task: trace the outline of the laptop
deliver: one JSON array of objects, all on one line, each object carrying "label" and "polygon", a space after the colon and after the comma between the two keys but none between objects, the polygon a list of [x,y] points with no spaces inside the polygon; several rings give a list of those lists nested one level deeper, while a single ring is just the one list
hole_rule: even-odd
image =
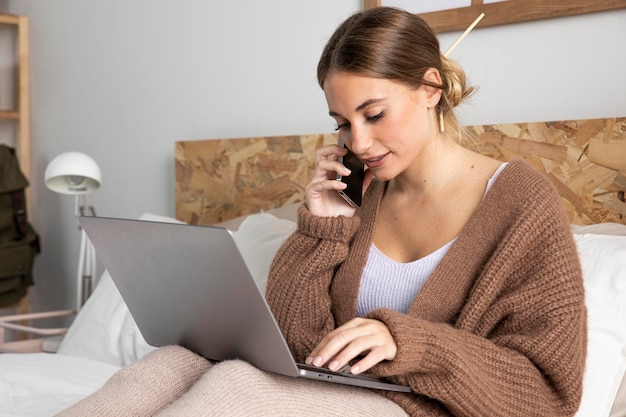
[{"label": "laptop", "polygon": [[110,274],[146,342],[153,346],[180,345],[212,361],[242,359],[262,370],[292,377],[305,377],[324,381],[392,391],[409,392],[411,388],[361,374],[342,373],[296,363],[263,294],[255,282],[229,230],[221,227],[205,226],[98,217],[79,217],[80,223],[95,248],[100,259]]}]

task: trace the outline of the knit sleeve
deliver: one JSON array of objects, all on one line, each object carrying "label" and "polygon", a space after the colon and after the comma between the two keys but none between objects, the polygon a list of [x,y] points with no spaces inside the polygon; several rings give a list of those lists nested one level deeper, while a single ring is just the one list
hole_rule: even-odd
[{"label": "knit sleeve", "polygon": [[328,332],[335,328],[335,322],[331,310],[331,303],[329,289],[335,269],[347,257],[350,240],[359,226],[360,220],[356,217],[318,217],[311,214],[304,205],[298,210],[298,229],[283,245],[277,253],[271,265],[268,280],[266,298],[284,335],[297,361],[303,362],[311,351]]},{"label": "knit sleeve", "polygon": [[[582,379],[586,354],[586,314],[582,276],[574,242],[556,194],[547,183],[539,182],[527,191],[526,201],[498,240],[491,256],[479,270],[456,318],[450,322],[438,322],[385,309],[374,310],[366,316],[386,323],[399,348],[395,360],[377,364],[373,372],[409,384],[415,392],[437,400],[454,416],[573,416],[578,408],[582,392]],[[465,273],[460,263],[456,271],[447,271],[452,275]],[[408,399],[386,393],[400,403]],[[483,230],[490,228],[486,221],[482,223]]]}]

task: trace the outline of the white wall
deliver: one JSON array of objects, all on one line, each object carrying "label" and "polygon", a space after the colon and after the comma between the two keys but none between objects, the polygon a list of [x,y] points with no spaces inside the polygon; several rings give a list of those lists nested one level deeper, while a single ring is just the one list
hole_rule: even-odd
[{"label": "white wall", "polygon": [[[452,54],[464,67],[472,82],[479,86],[480,90],[471,103],[463,109],[462,115],[467,125],[480,124],[583,119],[626,116],[626,8],[622,10],[480,29],[473,32],[460,44]],[[454,41],[456,36],[447,35],[441,37],[443,50]]]},{"label": "white wall", "polygon": [[[73,200],[45,189],[42,180],[46,164],[55,156],[70,149],[85,152],[97,160],[104,174],[103,185],[91,198],[99,216],[136,217],[145,212],[174,216],[174,141],[181,140],[329,132],[334,127],[315,79],[316,63],[324,43],[338,23],[361,6],[361,0],[272,0],[243,2],[199,0],[157,1],[151,0],[86,1],[82,0],[9,0],[8,11],[31,17],[32,153],[32,221],[42,237],[43,251],[36,261],[36,286],[32,288],[34,311],[72,306],[79,237],[73,215]],[[622,74],[626,65],[626,10],[476,30],[452,53],[466,69],[472,81],[481,87],[478,96],[460,112],[464,121],[471,124],[626,116],[626,80]],[[458,33],[441,35],[443,50],[454,41]]]}]

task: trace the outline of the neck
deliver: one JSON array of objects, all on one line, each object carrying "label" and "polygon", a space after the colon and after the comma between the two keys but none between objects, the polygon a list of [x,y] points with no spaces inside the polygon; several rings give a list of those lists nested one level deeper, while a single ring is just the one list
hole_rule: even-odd
[{"label": "neck", "polygon": [[441,137],[436,138],[412,164],[408,169],[389,182],[388,192],[412,199],[434,197],[445,189],[455,178],[467,159],[469,151],[464,148],[456,142],[446,137]]}]

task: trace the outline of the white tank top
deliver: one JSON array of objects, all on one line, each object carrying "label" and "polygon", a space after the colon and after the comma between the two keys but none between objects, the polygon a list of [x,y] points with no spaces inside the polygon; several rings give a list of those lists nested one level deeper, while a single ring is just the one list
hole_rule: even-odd
[{"label": "white tank top", "polygon": [[[448,243],[424,257],[412,262],[404,263],[394,261],[385,255],[372,243],[361,280],[357,306],[357,315],[361,317],[370,311],[379,308],[389,308],[403,313],[407,313],[414,300],[456,239],[456,237]],[[489,191],[493,183],[507,164],[503,162],[489,180],[486,187],[485,194]]]}]

